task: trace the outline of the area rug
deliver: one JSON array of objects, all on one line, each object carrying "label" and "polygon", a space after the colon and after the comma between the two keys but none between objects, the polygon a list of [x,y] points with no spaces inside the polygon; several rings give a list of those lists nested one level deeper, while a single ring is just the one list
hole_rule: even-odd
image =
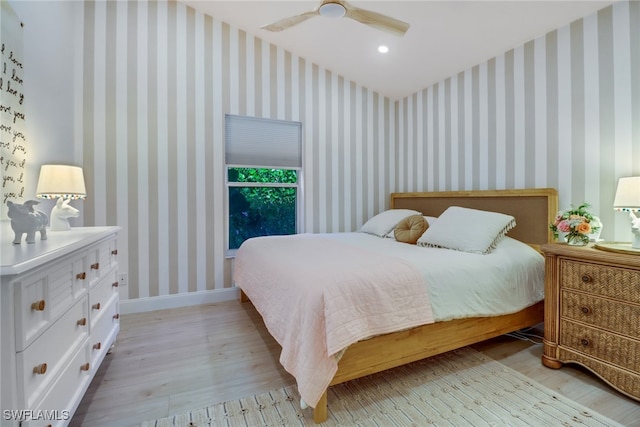
[{"label": "area rug", "polygon": [[[468,347],[331,387],[328,394],[328,419],[322,426],[342,427],[349,426],[475,426],[619,426],[621,425],[533,381],[527,377]],[[161,419],[144,422],[141,427],[187,427],[224,426],[228,427],[281,426],[314,426],[312,410],[300,410],[299,397],[295,387],[291,386],[246,398],[213,404],[207,407]]]}]

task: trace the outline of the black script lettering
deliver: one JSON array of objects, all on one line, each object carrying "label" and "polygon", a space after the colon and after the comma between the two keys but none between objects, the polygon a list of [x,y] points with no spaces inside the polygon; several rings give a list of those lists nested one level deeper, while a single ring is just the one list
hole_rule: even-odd
[{"label": "black script lettering", "polygon": [[15,178],[13,176],[9,175],[4,175],[3,178],[3,182],[2,187],[5,188],[7,182],[15,182]]},{"label": "black script lettering", "polygon": [[26,141],[26,139],[25,135],[21,132],[14,132],[13,138],[13,142],[15,142],[17,138],[19,138],[23,140],[21,141]]},{"label": "black script lettering", "polygon": [[21,69],[23,68],[23,66],[21,62],[16,58],[13,55],[13,51],[11,51],[10,54],[9,58],[15,66],[16,66]]},{"label": "black script lettering", "polygon": [[22,183],[24,182],[24,174],[25,173],[21,172],[17,180],[17,182]]},{"label": "black script lettering", "polygon": [[12,75],[11,79],[15,82],[21,85],[23,84],[23,79],[18,76],[15,69],[12,70]]},{"label": "black script lettering", "polygon": [[17,167],[17,165],[15,161],[11,159],[7,159],[5,169],[4,167],[4,171],[6,171],[11,167]]},{"label": "black script lettering", "polygon": [[11,134],[12,128],[11,126],[1,125],[0,126],[0,131],[5,131]]},{"label": "black script lettering", "polygon": [[22,152],[22,153],[26,154],[26,147],[23,145],[19,144],[15,144],[13,149],[12,154],[15,155],[16,151]]},{"label": "black script lettering", "polygon": [[10,106],[0,105],[0,112],[6,112],[11,113],[11,111],[12,107]]},{"label": "black script lettering", "polygon": [[25,116],[24,113],[15,111],[14,113],[14,117],[13,122],[15,124],[17,119],[25,120]]},{"label": "black script lettering", "polygon": [[19,98],[19,104],[22,105],[24,100],[24,94],[22,93],[20,93]]},{"label": "black script lettering", "polygon": [[18,96],[18,91],[14,89],[11,88],[11,81],[7,81],[7,87],[6,92],[7,92],[15,96]]}]

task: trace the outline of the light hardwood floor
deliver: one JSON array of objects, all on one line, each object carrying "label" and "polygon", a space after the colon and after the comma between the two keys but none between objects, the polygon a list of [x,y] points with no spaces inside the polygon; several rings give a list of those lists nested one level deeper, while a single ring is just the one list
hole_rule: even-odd
[{"label": "light hardwood floor", "polygon": [[[211,403],[252,395],[294,383],[293,379],[278,363],[279,346],[267,332],[259,315],[250,303],[240,304],[237,300],[223,303],[127,315],[121,316],[121,331],[114,350],[105,360],[71,422],[71,426],[99,427],[104,426],[122,427],[139,425],[143,421],[203,407]],[[578,367],[566,366],[556,371],[541,365],[542,346],[508,337],[500,337],[474,346],[478,350],[540,383],[627,426],[640,426],[640,403],[624,396],[609,387],[595,376]],[[541,326],[534,331],[542,336]]]}]

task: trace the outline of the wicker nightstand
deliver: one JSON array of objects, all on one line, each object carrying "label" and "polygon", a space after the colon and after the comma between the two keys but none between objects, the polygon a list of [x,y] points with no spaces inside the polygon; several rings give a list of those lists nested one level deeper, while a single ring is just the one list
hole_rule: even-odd
[{"label": "wicker nightstand", "polygon": [[591,247],[575,247],[564,244],[548,244],[541,247],[546,259],[544,346],[542,361],[545,366],[557,369],[564,363],[577,363],[589,369],[618,390],[635,399],[640,400],[640,255],[629,255],[598,250]]}]

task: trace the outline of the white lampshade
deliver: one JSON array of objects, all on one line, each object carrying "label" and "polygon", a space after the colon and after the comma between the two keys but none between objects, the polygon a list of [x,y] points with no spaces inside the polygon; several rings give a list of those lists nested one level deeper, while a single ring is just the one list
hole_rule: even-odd
[{"label": "white lampshade", "polygon": [[638,177],[624,177],[619,179],[616,193],[614,201],[614,210],[630,212],[634,211],[636,212],[640,211],[640,176]]},{"label": "white lampshade", "polygon": [[76,166],[60,165],[42,165],[40,171],[36,192],[36,197],[44,199],[55,199],[60,198],[67,199],[82,199],[86,198],[86,191],[82,168]]}]

